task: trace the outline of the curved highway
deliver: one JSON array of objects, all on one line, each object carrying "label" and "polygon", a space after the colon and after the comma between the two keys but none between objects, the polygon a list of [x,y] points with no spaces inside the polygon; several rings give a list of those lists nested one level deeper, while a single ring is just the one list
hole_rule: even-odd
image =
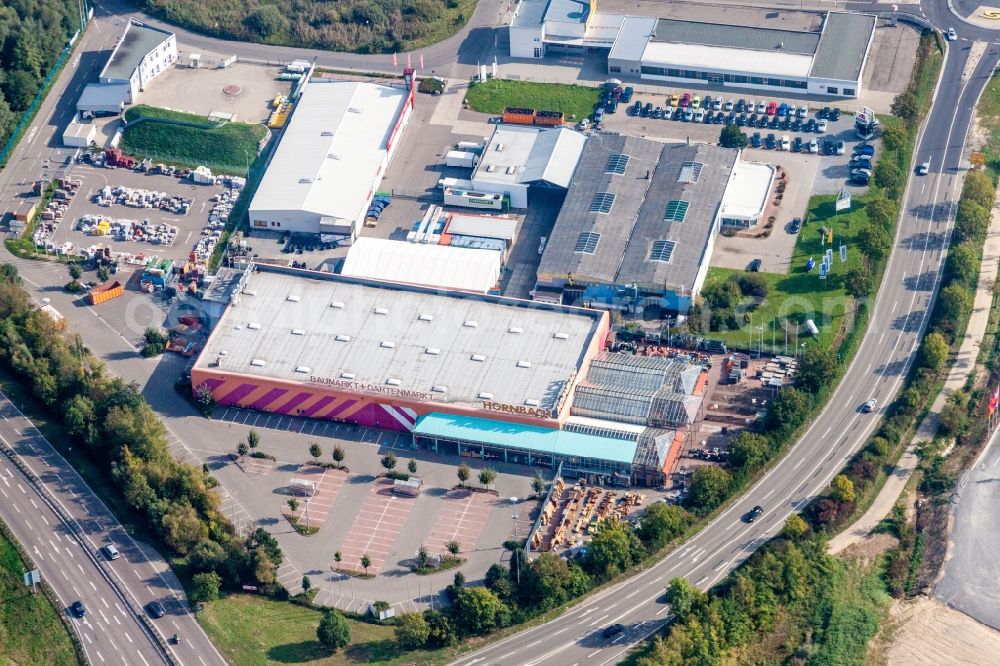
[{"label": "curved highway", "polygon": [[[789,453],[756,484],[693,538],[652,567],[588,599],[550,622],[525,630],[453,662],[456,666],[605,664],[616,662],[632,647],[666,624],[669,607],[664,604],[665,583],[681,575],[705,590],[720,580],[781,529],[786,519],[820,493],[879,424],[879,415],[861,413],[860,406],[870,398],[877,399],[880,413],[896,394],[913,359],[939,283],[962,181],[962,156],[975,105],[998,60],[995,50],[989,48],[967,78],[963,76],[969,55],[969,40],[950,42],[935,103],[918,139],[915,160],[932,162],[928,176],[910,178],[891,256],[872,311],[870,325],[855,357],[828,404]],[[992,40],[995,34],[953,19],[946,8],[941,16],[930,12],[930,19],[939,25],[954,25],[960,38]],[[627,631],[611,642],[604,639],[601,632],[612,623],[623,623]],[[764,515],[753,524],[745,524],[740,517],[758,503],[766,509]]]}]

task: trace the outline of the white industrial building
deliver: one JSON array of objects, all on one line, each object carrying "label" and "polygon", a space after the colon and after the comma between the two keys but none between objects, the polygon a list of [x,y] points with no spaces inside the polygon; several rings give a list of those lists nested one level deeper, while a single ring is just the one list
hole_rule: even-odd
[{"label": "white industrial building", "polygon": [[413,89],[407,87],[321,79],[313,79],[307,83],[284,130],[282,137],[250,206],[249,215],[252,229],[331,234],[350,239],[357,237],[368,209],[396,148],[413,107]]},{"label": "white industrial building", "polygon": [[98,83],[88,84],[77,101],[77,110],[97,114],[119,114],[126,105],[134,103],[139,93],[157,76],[178,60],[177,44],[174,33],[150,26],[130,17],[123,34],[100,74]]},{"label": "white industrial building", "polygon": [[755,226],[761,221],[768,203],[775,176],[775,168],[768,164],[738,160],[733,167],[719,213],[721,227],[738,228],[747,228]]},{"label": "white industrial building", "polygon": [[509,195],[511,208],[527,208],[529,189],[534,188],[557,189],[567,189],[587,139],[584,134],[565,127],[551,128],[515,125],[498,125],[486,146],[472,175],[471,187],[476,193]]},{"label": "white industrial building", "polygon": [[63,145],[67,147],[86,148],[96,139],[97,132],[95,123],[91,120],[83,119],[80,112],[77,112],[64,131],[62,137]]},{"label": "white industrial building", "polygon": [[497,250],[465,248],[362,237],[353,244],[341,269],[341,274],[346,276],[428,287],[482,293],[486,293],[494,289],[499,284],[503,254]]},{"label": "white industrial building", "polygon": [[[766,12],[733,6],[719,22],[707,22],[674,3],[667,3],[662,11],[673,18],[598,13],[596,0],[589,4],[575,0],[521,0],[509,28],[511,57],[542,58],[548,52],[600,52],[608,55],[608,73],[613,76],[677,83],[694,82],[711,86],[761,89],[766,91],[853,98],[860,92],[864,65],[872,45],[877,19],[875,15],[845,12],[818,13],[789,10]],[[744,20],[747,11],[760,13],[760,19]]]}]

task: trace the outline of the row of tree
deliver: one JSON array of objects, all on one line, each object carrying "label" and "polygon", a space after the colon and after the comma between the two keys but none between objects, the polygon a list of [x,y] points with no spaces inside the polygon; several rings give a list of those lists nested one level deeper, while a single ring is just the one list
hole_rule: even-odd
[{"label": "row of tree", "polygon": [[16,375],[54,416],[60,419],[73,444],[96,462],[112,477],[129,507],[138,512],[167,547],[176,564],[185,565],[190,575],[215,574],[197,579],[201,596],[209,599],[222,587],[238,588],[243,583],[254,583],[268,589],[275,588],[275,573],[283,558],[279,546],[265,530],[258,530],[243,540],[218,509],[218,497],[212,490],[215,483],[205,469],[176,461],[169,451],[166,428],[141,396],[138,386],[109,375],[104,364],[88,351],[79,335],[67,335],[47,313],[32,308],[14,265],[4,264],[0,266],[0,364]]},{"label": "row of tree", "polygon": [[20,116],[29,106],[46,76],[70,38],[80,25],[79,3],[75,0],[5,0],[0,6],[0,147],[6,142],[17,123]]}]

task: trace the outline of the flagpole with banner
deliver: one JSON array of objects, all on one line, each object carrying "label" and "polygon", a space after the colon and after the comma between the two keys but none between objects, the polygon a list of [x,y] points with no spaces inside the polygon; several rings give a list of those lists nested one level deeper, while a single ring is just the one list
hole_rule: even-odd
[{"label": "flagpole with banner", "polygon": [[993,418],[998,406],[1000,403],[1000,387],[999,385],[992,395],[988,404],[988,409],[989,429],[992,430],[994,426],[993,422]]}]

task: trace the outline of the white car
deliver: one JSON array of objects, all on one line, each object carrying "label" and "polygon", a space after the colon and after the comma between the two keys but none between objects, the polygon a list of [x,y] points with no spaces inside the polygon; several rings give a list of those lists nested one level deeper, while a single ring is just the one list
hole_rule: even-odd
[{"label": "white car", "polygon": [[930,161],[926,161],[918,166],[917,171],[917,175],[928,175],[930,166]]},{"label": "white car", "polygon": [[794,119],[796,115],[798,108],[796,104],[789,104],[788,107],[788,114],[787,114],[790,119]]},{"label": "white car", "polygon": [[953,41],[957,39],[957,35],[954,28],[949,28],[946,33],[946,39],[949,41]]},{"label": "white car", "polygon": [[724,107],[724,111],[728,111],[726,112],[732,111],[735,107],[735,100],[731,98],[725,102]]},{"label": "white car", "polygon": [[694,112],[693,122],[698,123],[702,123],[704,120],[705,112],[703,109],[699,109]]},{"label": "white car", "polygon": [[836,155],[845,155],[845,142],[841,140],[837,142],[836,147]]},{"label": "white car", "polygon": [[766,113],[767,108],[767,104],[766,100],[762,100],[757,106],[756,111],[758,114],[762,114]]},{"label": "white car", "polygon": [[584,131],[588,129],[590,125],[590,123],[589,119],[584,118],[579,122],[578,127],[579,131]]},{"label": "white car", "polygon": [[715,98],[712,104],[712,109],[716,111],[722,110],[723,100],[719,97]]},{"label": "white car", "polygon": [[779,149],[785,151],[790,150],[791,142],[790,144],[790,139],[788,135],[783,135],[780,140]]},{"label": "white car", "polygon": [[816,139],[811,139],[808,145],[808,153],[815,154],[819,152],[819,147],[818,143]]},{"label": "white car", "polygon": [[870,399],[863,404],[862,411],[868,413],[874,412],[877,404],[877,402],[875,399]]},{"label": "white car", "polygon": [[821,133],[825,133],[827,130],[828,122],[825,118],[818,121],[816,132]]},{"label": "white car", "polygon": [[798,110],[798,114],[800,118],[805,118],[808,114],[809,110],[808,109],[808,105],[804,104]]}]

